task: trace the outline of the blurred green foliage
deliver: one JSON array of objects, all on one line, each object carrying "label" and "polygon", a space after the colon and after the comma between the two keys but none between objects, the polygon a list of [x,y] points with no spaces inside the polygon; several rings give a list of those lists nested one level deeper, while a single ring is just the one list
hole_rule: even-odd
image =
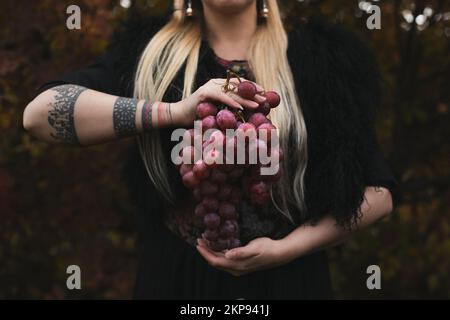
[{"label": "blurred green foliage", "polygon": [[[134,282],[136,256],[133,208],[120,175],[123,151],[128,141],[81,149],[51,146],[31,138],[22,128],[22,113],[25,106],[34,96],[39,85],[65,72],[85,65],[104,51],[115,28],[133,9],[153,15],[161,14],[170,7],[169,1],[132,1],[132,9],[121,8],[118,0],[42,1],[2,0],[0,7],[0,232],[0,298],[130,298]],[[401,185],[402,196],[390,218],[355,236],[343,246],[330,250],[332,277],[337,298],[450,298],[450,246],[449,135],[450,7],[447,1],[377,1],[382,10],[382,30],[368,30],[365,24],[368,14],[358,9],[358,1],[292,1],[281,1],[287,23],[321,12],[330,20],[344,24],[365,39],[375,51],[383,77],[383,106],[378,121],[379,137],[386,155]],[[82,8],[82,31],[68,31],[65,26],[67,5],[77,3]],[[65,288],[67,265],[76,264],[82,268],[82,290],[73,293]],[[369,291],[366,287],[366,267],[372,264],[380,265],[382,273],[382,290]],[[407,22],[409,12],[415,18],[428,8],[434,9],[423,26]]]}]

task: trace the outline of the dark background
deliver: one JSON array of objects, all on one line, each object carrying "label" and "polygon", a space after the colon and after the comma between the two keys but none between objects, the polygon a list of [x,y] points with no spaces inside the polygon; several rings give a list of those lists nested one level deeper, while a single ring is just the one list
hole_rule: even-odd
[{"label": "dark background", "polygon": [[[1,0],[0,8],[0,298],[131,298],[136,262],[136,239],[134,231],[133,208],[120,175],[123,152],[129,140],[81,149],[53,146],[37,141],[22,129],[22,112],[39,85],[67,71],[84,66],[104,51],[114,31],[134,11],[150,16],[163,14],[172,1],[133,1],[130,9],[123,8],[118,0],[41,1]],[[366,40],[375,52],[383,77],[383,105],[378,120],[379,138],[386,156],[401,186],[402,196],[392,216],[354,237],[342,247],[330,250],[332,277],[336,298],[450,298],[450,244],[449,137],[450,1],[361,1],[300,1],[282,1],[287,23],[321,13],[330,20],[342,23]],[[360,9],[371,2],[382,9],[381,30],[367,30],[366,25],[367,14]],[[80,265],[82,272],[82,290],[74,292],[66,289],[66,267],[72,264]],[[70,31],[66,28],[66,7],[71,4],[80,5],[82,13],[82,30]],[[373,264],[379,265],[382,273],[382,290],[369,291],[366,287],[366,267]]]}]

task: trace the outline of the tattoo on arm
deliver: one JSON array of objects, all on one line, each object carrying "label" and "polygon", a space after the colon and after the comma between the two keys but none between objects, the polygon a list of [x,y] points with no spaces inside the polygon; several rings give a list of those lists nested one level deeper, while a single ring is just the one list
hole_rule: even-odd
[{"label": "tattoo on arm", "polygon": [[156,112],[157,117],[155,122],[153,126],[156,127],[161,127],[166,126],[172,123],[171,104],[169,103],[159,102],[155,102]]},{"label": "tattoo on arm", "polygon": [[126,137],[137,133],[135,116],[136,118],[136,111],[139,100],[134,99],[119,97],[116,101],[114,105],[113,114],[113,119],[114,129],[115,135],[119,138]]},{"label": "tattoo on arm", "polygon": [[76,102],[81,93],[88,89],[75,85],[62,85],[51,89],[57,92],[57,94],[54,99],[54,102],[50,104],[50,108],[48,114],[48,121],[50,126],[54,128],[56,132],[50,134],[54,139],[64,143],[75,144],[79,145],[79,142],[76,131],[74,119],[74,111]]},{"label": "tattoo on arm", "polygon": [[153,127],[152,122],[152,113],[153,103],[148,101],[146,102],[145,102],[142,108],[142,119],[141,119],[143,131],[147,131],[151,129]]}]

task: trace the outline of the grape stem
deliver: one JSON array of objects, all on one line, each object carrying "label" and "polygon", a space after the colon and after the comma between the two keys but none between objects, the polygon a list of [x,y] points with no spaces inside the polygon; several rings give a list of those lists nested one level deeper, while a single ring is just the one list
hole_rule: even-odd
[{"label": "grape stem", "polygon": [[246,122],[244,117],[242,111],[239,110],[239,112],[238,110],[235,114],[240,118],[241,122],[245,123]]},{"label": "grape stem", "polygon": [[227,78],[225,83],[222,87],[225,93],[230,91],[234,91],[236,89],[236,85],[230,82],[231,79],[236,77],[240,84],[242,82],[239,76],[234,72],[228,69],[227,72]]},{"label": "grape stem", "polygon": [[[225,93],[227,92],[234,91],[237,87],[238,86],[231,82],[230,81],[231,79],[236,77],[240,84],[242,82],[239,76],[234,72],[228,69],[227,70],[227,78],[225,83],[222,88]],[[246,122],[242,112],[233,110],[234,114],[238,117],[239,117],[242,122],[244,123]]]}]

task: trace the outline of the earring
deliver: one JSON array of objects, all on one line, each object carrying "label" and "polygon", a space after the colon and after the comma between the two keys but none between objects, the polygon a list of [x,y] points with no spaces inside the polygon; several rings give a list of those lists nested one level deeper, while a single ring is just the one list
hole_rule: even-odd
[{"label": "earring", "polygon": [[260,11],[260,16],[264,18],[267,18],[269,13],[269,8],[268,8],[266,0],[262,0],[262,7]]},{"label": "earring", "polygon": [[193,15],[192,1],[190,0],[188,0],[187,5],[187,7],[185,13],[187,17],[192,17]]}]

